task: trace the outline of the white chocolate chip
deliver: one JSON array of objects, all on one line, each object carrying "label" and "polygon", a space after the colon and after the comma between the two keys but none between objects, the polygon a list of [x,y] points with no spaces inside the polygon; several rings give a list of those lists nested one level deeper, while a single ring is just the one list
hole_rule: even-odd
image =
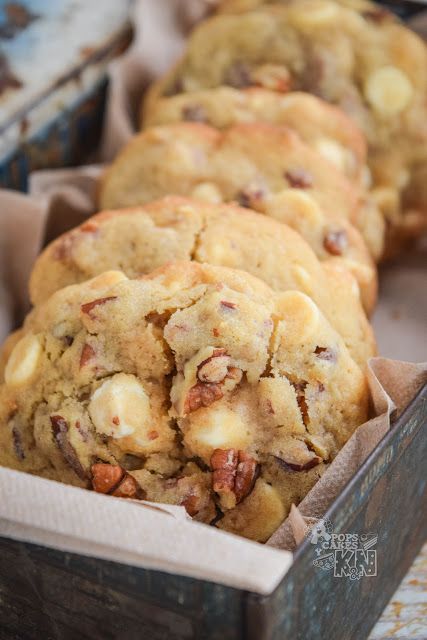
[{"label": "white chocolate chip", "polygon": [[215,448],[225,449],[233,448],[240,449],[244,449],[248,446],[250,439],[247,426],[238,413],[223,406],[219,407],[211,406],[198,413],[197,422],[192,423],[188,431],[185,436],[185,442],[193,452],[208,462],[213,451]]},{"label": "white chocolate chip", "polygon": [[205,154],[201,148],[193,147],[186,142],[181,142],[176,139],[173,144],[169,147],[167,159],[171,162],[176,163],[180,168],[183,174],[187,172],[194,172],[195,167],[200,168],[206,161]]},{"label": "white chocolate chip", "polygon": [[270,90],[281,92],[286,92],[289,90],[291,81],[291,76],[287,68],[283,65],[269,64],[265,64],[257,67],[252,73],[252,79],[254,83]]},{"label": "white chocolate chip", "polygon": [[399,194],[396,188],[390,187],[377,187],[371,191],[372,196],[375,203],[385,218],[390,222],[397,222],[399,218],[400,206],[400,201]]},{"label": "white chocolate chip", "polygon": [[207,182],[198,184],[191,193],[191,197],[211,204],[218,204],[222,203],[224,199],[218,188],[214,184]]},{"label": "white chocolate chip", "polygon": [[88,288],[95,290],[102,290],[110,287],[120,282],[128,279],[125,274],[120,271],[116,270],[110,270],[103,273],[93,278],[87,282]]},{"label": "white chocolate chip", "polygon": [[347,258],[340,257],[340,261],[342,266],[346,267],[356,280],[359,285],[363,285],[368,286],[372,282],[373,274],[373,269],[369,266],[357,261]]},{"label": "white chocolate chip", "polygon": [[230,264],[230,260],[234,255],[230,252],[230,248],[223,242],[211,242],[208,246],[203,248],[207,252],[207,256],[203,260],[212,264],[218,264],[220,265],[225,264],[228,266],[234,266]]},{"label": "white chocolate chip", "polygon": [[347,174],[351,174],[354,173],[355,167],[355,163],[354,158],[351,153],[340,144],[330,138],[322,137],[316,140],[315,147],[319,153],[341,171]]},{"label": "white chocolate chip", "polygon": [[288,344],[299,344],[312,337],[318,330],[321,315],[317,305],[306,295],[300,292],[294,291],[288,291],[279,295],[277,301],[277,311],[283,322],[283,331]]},{"label": "white chocolate chip", "polygon": [[406,108],[412,99],[413,93],[413,87],[407,75],[399,69],[393,66],[385,66],[371,73],[366,82],[364,90],[366,98],[373,108],[383,116],[393,116],[398,114]]},{"label": "white chocolate chip", "polygon": [[302,190],[293,188],[295,189],[285,189],[276,194],[269,199],[269,210],[272,216],[279,220],[299,229],[308,225],[309,228],[315,228],[323,223],[324,217],[322,210],[313,197],[306,193]]},{"label": "white chocolate chip", "polygon": [[303,8],[299,7],[297,2],[295,8],[296,9],[289,11],[289,18],[292,23],[304,29],[305,28],[309,29],[319,27],[330,25],[331,22],[335,20],[338,12],[337,6],[332,2],[327,2],[324,0],[313,0],[313,1],[304,5]]},{"label": "white chocolate chip", "polygon": [[409,184],[411,177],[409,170],[404,168],[399,173],[397,177],[397,183],[398,187],[402,190],[406,188]]},{"label": "white chocolate chip", "polygon": [[265,541],[270,537],[283,521],[286,516],[286,512],[284,504],[276,488],[265,482],[262,478],[259,477],[252,492],[239,504],[233,509],[226,512],[224,516],[219,522],[217,526],[231,532],[237,533],[243,535],[248,538],[260,541]]},{"label": "white chocolate chip", "polygon": [[21,386],[29,383],[35,374],[42,352],[42,347],[38,338],[32,334],[28,334],[16,344],[10,356],[5,369],[4,376],[6,384],[11,387]]},{"label": "white chocolate chip", "polygon": [[292,272],[294,278],[298,285],[298,287],[302,289],[305,294],[311,295],[314,293],[313,286],[313,282],[311,277],[308,271],[302,266],[297,264],[293,264],[290,268]]},{"label": "white chocolate chip", "polygon": [[93,393],[89,408],[89,414],[97,432],[119,439],[137,433],[142,435],[151,428],[149,422],[150,414],[150,404],[145,390],[135,376],[123,373],[119,373],[106,381]]},{"label": "white chocolate chip", "polygon": [[363,168],[362,173],[362,186],[367,190],[371,188],[373,183],[371,171],[366,164]]}]

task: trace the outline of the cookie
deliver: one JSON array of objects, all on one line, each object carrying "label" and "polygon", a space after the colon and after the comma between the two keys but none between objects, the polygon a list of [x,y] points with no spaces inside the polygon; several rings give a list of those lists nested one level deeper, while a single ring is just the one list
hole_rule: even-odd
[{"label": "cookie", "polygon": [[9,335],[4,342],[0,347],[0,384],[4,379],[4,371],[6,364],[11,352],[16,344],[22,337],[22,332],[20,328]]},{"label": "cookie", "polygon": [[269,86],[272,74],[283,79],[283,90],[310,92],[341,108],[356,121],[367,137],[369,148],[369,165],[372,176],[373,195],[385,218],[391,240],[400,235],[401,241],[420,232],[426,225],[427,204],[425,191],[422,187],[427,157],[427,63],[426,46],[421,39],[382,9],[356,9],[326,0],[300,0],[289,4],[265,5],[254,11],[236,15],[218,15],[202,23],[191,35],[185,55],[170,73],[153,87],[147,101],[152,104],[158,97],[229,85],[234,87]]},{"label": "cookie", "polygon": [[375,295],[375,269],[365,243],[351,221],[357,221],[359,211],[357,194],[345,177],[319,155],[302,142],[296,134],[288,129],[260,123],[238,125],[221,132],[209,126],[197,123],[181,123],[162,127],[154,127],[136,136],[126,145],[106,172],[101,182],[99,202],[101,210],[142,204],[169,194],[179,194],[211,202],[234,201],[284,222],[301,233],[322,261],[333,257],[353,272],[358,281],[366,308],[371,310]]},{"label": "cookie", "polygon": [[[264,5],[273,4],[289,4],[297,0],[221,0],[216,7],[216,13],[236,13],[236,14],[259,9]],[[364,12],[371,15],[371,19],[381,20],[392,19],[392,15],[387,9],[367,0],[334,0],[336,3],[357,11]]]},{"label": "cookie", "polygon": [[363,183],[367,149],[364,136],[352,120],[341,110],[310,94],[301,92],[282,93],[274,87],[281,83],[272,75],[272,89],[256,87],[237,89],[227,86],[178,94],[174,96],[160,98],[155,104],[155,108],[143,113],[141,119],[144,128],[185,121],[190,122],[201,122],[222,130],[240,123],[265,122],[276,125],[286,126],[295,131],[303,141],[323,155],[351,180],[359,183]]},{"label": "cookie", "polygon": [[273,87],[281,86],[283,79],[276,77],[273,70],[271,77],[271,90],[255,87],[240,90],[229,87],[222,87],[179,94],[175,96],[161,98],[154,103],[153,107],[145,112],[143,120],[145,126],[160,125],[183,121],[203,122],[220,129],[243,123],[264,122],[288,127],[297,133],[302,140],[330,162],[360,189],[360,202],[359,227],[374,259],[378,260],[383,253],[385,228],[384,218],[374,199],[368,193],[369,170],[366,165],[366,145],[364,137],[360,130],[355,124],[343,111],[308,93],[298,92],[282,93]]},{"label": "cookie", "polygon": [[120,497],[132,497],[183,505],[195,519],[264,542],[286,516],[292,503],[297,503],[317,480],[328,463],[367,416],[368,394],[365,375],[351,358],[343,342],[309,297],[295,290],[277,294],[258,279],[242,271],[178,261],[139,279],[128,280],[121,272],[107,272],[94,279],[59,290],[32,312],[25,323],[23,337],[15,346],[5,367],[5,383],[0,386],[0,462],[4,465]]},{"label": "cookie", "polygon": [[234,205],[212,205],[174,196],[138,208],[103,212],[92,217],[82,225],[57,239],[46,248],[36,262],[30,280],[30,293],[33,304],[38,305],[60,288],[90,279],[106,270],[120,269],[131,279],[147,273],[171,260],[191,260],[240,269],[260,278],[276,291],[297,290],[310,296],[343,339],[353,359],[364,369],[368,358],[376,354],[373,333],[361,305],[358,287],[352,276],[335,265],[333,261],[319,263],[311,249],[298,233],[272,219]]}]

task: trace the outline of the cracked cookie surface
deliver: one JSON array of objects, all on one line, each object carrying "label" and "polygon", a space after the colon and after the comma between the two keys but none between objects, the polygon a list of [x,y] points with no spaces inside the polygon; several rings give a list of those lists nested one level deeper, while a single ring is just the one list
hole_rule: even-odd
[{"label": "cracked cookie surface", "polygon": [[222,132],[203,124],[193,123],[181,123],[160,127],[154,127],[134,137],[121,152],[103,177],[100,189],[100,207],[106,209],[142,204],[171,193],[188,196],[208,202],[236,201],[240,204],[283,222],[300,232],[321,260],[328,260],[332,258],[353,273],[359,284],[365,308],[371,310],[375,299],[376,271],[364,240],[352,222],[358,223],[359,205],[357,194],[350,183],[342,174],[306,145],[291,130],[260,123],[239,125]]},{"label": "cracked cookie surface", "polygon": [[203,89],[160,98],[155,102],[155,109],[147,110],[142,116],[143,127],[156,126],[185,121],[205,123],[219,129],[225,129],[240,123],[261,122],[286,126],[296,131],[302,140],[320,152],[350,179],[359,182],[363,180],[363,172],[366,161],[366,143],[363,135],[352,119],[339,109],[313,95],[302,92],[290,92],[282,93],[273,89],[254,87],[236,89],[230,86],[223,86],[213,89]]},{"label": "cracked cookie surface", "polygon": [[351,358],[343,342],[308,296],[294,290],[275,294],[267,285],[243,271],[179,261],[138,279],[129,280],[119,272],[108,271],[91,280],[59,290],[29,314],[20,338],[9,356],[5,369],[5,383],[0,386],[0,462],[4,465],[120,497],[140,498],[183,505],[194,518],[260,541],[266,540],[287,514],[292,501],[297,503],[317,480],[328,463],[367,416],[368,395],[365,376]]},{"label": "cracked cookie surface", "polygon": [[374,259],[378,261],[384,250],[385,225],[383,216],[374,198],[369,192],[370,176],[366,161],[366,144],[364,136],[353,120],[340,109],[308,93],[294,91],[283,93],[278,89],[273,91],[275,84],[284,80],[275,76],[274,69],[270,71],[271,79],[269,83],[272,89],[253,87],[245,89],[237,89],[225,86],[217,88],[188,92],[168,97],[162,97],[155,101],[152,108],[145,110],[144,123],[145,127],[185,121],[201,122],[222,130],[237,124],[262,122],[287,127],[296,132],[306,144],[347,177],[360,192],[360,210],[358,226]]},{"label": "cracked cookie surface", "polygon": [[376,354],[372,330],[361,306],[358,287],[352,276],[333,261],[320,263],[300,235],[287,226],[267,217],[234,205],[213,205],[175,196],[170,196],[139,208],[102,212],[92,217],[79,227],[63,235],[46,248],[36,262],[30,279],[30,293],[33,304],[39,304],[57,290],[65,286],[92,278],[105,270],[119,269],[132,278],[145,274],[171,260],[190,260],[241,269],[263,280],[276,291],[298,290],[310,296],[342,337],[354,360],[364,369],[368,358]]},{"label": "cracked cookie surface", "polygon": [[148,97],[149,108],[159,97],[229,85],[239,89],[254,86],[269,87],[273,68],[275,77],[287,77],[281,91],[306,91],[338,106],[356,121],[366,135],[369,143],[369,164],[372,175],[372,195],[383,213],[388,229],[389,251],[397,243],[417,234],[427,226],[427,196],[425,186],[427,159],[426,147],[427,137],[427,50],[424,42],[383,8],[356,2],[339,3],[326,0],[300,0],[293,2],[261,5],[254,10],[238,15],[222,14],[205,21],[192,32],[185,55],[167,76],[154,85]]}]

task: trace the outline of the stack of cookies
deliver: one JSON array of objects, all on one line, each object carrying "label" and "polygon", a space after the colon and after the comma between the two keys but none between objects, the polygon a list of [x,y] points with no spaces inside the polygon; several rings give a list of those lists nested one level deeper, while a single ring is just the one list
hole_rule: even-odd
[{"label": "stack of cookies", "polygon": [[258,0],[224,0],[216,14],[194,29],[182,60],[163,78],[152,86],[142,108],[142,131],[124,148],[103,177],[98,194],[101,212],[48,246],[36,262],[29,285],[33,308],[22,328],[3,345],[0,397],[0,464],[115,496],[182,505],[193,519],[264,542],[310,490],[357,427],[368,419],[367,360],[375,354],[375,342],[368,318],[377,300],[377,263],[426,227],[427,56],[424,44],[383,9],[364,0],[289,0],[275,3]]}]

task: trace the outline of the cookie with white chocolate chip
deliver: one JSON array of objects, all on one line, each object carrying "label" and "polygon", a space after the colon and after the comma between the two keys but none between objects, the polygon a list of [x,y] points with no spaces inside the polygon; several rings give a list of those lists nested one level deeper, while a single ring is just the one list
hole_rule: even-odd
[{"label": "cookie with white chocolate chip", "polygon": [[361,235],[352,223],[357,224],[360,208],[357,193],[349,181],[330,163],[309,147],[291,130],[260,123],[241,124],[221,131],[200,123],[180,123],[159,127],[154,127],[134,137],[122,150],[103,177],[100,189],[100,206],[104,209],[116,208],[143,204],[171,193],[188,196],[208,202],[236,201],[240,204],[283,222],[300,232],[322,261],[332,258],[353,273],[359,284],[365,308],[371,311],[375,298],[376,274],[372,259]]},{"label": "cookie with white chocolate chip", "polygon": [[253,86],[270,87],[273,68],[275,77],[288,78],[279,91],[308,91],[341,108],[354,119],[367,136],[369,147],[369,164],[372,176],[373,195],[386,220],[391,241],[417,235],[427,224],[427,195],[424,187],[427,161],[427,50],[424,42],[382,8],[351,2],[344,4],[327,0],[299,0],[283,3],[261,5],[254,10],[239,15],[221,14],[203,22],[192,33],[184,56],[167,76],[154,85],[148,98],[148,107],[150,111],[159,97],[229,85],[239,89]]},{"label": "cookie with white chocolate chip", "polygon": [[148,110],[142,114],[142,124],[144,128],[180,122],[201,122],[222,130],[240,123],[261,122],[286,126],[294,130],[304,142],[313,147],[330,161],[351,180],[362,183],[367,151],[364,136],[352,120],[341,110],[313,95],[302,92],[281,92],[273,88],[252,87],[239,89],[229,86],[201,90],[162,97],[155,104],[155,109]]},{"label": "cookie with white chocolate chip", "polygon": [[103,212],[92,217],[79,227],[63,235],[48,246],[36,262],[30,280],[30,293],[33,304],[39,304],[60,288],[92,278],[105,270],[120,269],[129,277],[136,277],[147,273],[171,260],[191,260],[242,269],[263,280],[276,291],[298,290],[310,296],[342,337],[354,360],[363,368],[376,351],[372,330],[361,306],[357,284],[349,273],[341,269],[332,261],[320,263],[307,243],[291,228],[272,219],[231,204],[214,205],[176,196],[171,196],[138,208]]},{"label": "cookie with white chocolate chip", "polygon": [[297,291],[274,293],[266,284],[242,271],[178,261],[139,279],[129,280],[119,272],[107,272],[89,281],[63,288],[33,310],[25,324],[22,337],[10,354],[5,370],[5,383],[0,386],[0,464],[120,497],[137,498],[183,505],[194,518],[264,542],[288,513],[292,501],[297,503],[321,475],[323,469],[367,416],[368,393],[364,374],[352,359],[343,342],[309,297]]},{"label": "cookie with white chocolate chip", "polygon": [[368,191],[369,177],[369,170],[366,164],[366,144],[364,136],[353,120],[341,110],[309,93],[299,92],[289,92],[283,93],[279,90],[281,79],[276,77],[273,69],[269,89],[258,87],[241,89],[225,86],[214,89],[207,89],[159,98],[151,109],[147,109],[144,114],[144,127],[184,121],[203,122],[221,130],[242,123],[266,122],[270,124],[288,127],[297,133],[302,140],[345,175],[360,192],[360,219],[358,225],[374,259],[378,260],[383,253],[385,228],[383,216],[376,202]]}]

